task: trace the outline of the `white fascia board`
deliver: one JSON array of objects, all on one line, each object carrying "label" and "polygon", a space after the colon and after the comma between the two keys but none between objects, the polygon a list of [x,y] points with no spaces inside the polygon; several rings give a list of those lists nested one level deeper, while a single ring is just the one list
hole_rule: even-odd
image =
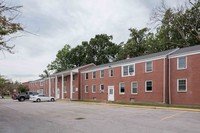
[{"label": "white fascia board", "polygon": [[86,73],[100,70],[111,69],[117,67],[123,66],[131,64],[135,64],[145,62],[157,60],[161,59],[166,58],[166,56],[169,54],[165,55],[164,55],[151,58],[144,59],[130,62],[125,63],[121,63],[113,65],[110,65],[98,68],[90,70],[85,70],[80,73]]},{"label": "white fascia board", "polygon": [[199,54],[200,54],[200,51],[198,49],[197,51],[188,52],[177,54],[171,55],[169,56],[170,60],[171,58],[175,58],[179,57],[192,55]]}]

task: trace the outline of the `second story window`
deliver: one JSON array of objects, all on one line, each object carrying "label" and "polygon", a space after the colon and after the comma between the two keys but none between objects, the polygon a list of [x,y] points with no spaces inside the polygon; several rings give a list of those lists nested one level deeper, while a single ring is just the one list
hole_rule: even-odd
[{"label": "second story window", "polygon": [[145,72],[152,72],[153,68],[152,61],[149,61],[145,63]]},{"label": "second story window", "polygon": [[109,77],[113,77],[114,73],[113,69],[110,69],[109,72]]},{"label": "second story window", "polygon": [[178,57],[177,60],[177,67],[178,71],[180,69],[186,69],[187,67],[187,60],[186,56],[182,56],[184,57]]},{"label": "second story window", "polygon": [[88,73],[85,73],[85,79],[88,79],[89,78]]},{"label": "second story window", "polygon": [[96,77],[96,71],[92,73],[92,78],[95,79]]},{"label": "second story window", "polygon": [[135,65],[134,64],[132,65],[123,66],[122,69],[122,75],[125,76],[130,76],[134,75],[135,71]]},{"label": "second story window", "polygon": [[75,75],[73,75],[73,80],[75,80]]},{"label": "second story window", "polygon": [[100,70],[100,78],[103,78],[104,76],[104,70]]}]

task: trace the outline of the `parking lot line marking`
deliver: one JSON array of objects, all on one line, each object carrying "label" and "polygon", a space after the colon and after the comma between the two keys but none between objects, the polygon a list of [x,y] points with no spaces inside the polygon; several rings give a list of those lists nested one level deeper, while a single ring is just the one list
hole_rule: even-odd
[{"label": "parking lot line marking", "polygon": [[161,119],[161,121],[165,121],[164,120],[172,118],[181,114],[185,112],[180,112],[178,113],[172,114],[174,115],[167,116]]}]

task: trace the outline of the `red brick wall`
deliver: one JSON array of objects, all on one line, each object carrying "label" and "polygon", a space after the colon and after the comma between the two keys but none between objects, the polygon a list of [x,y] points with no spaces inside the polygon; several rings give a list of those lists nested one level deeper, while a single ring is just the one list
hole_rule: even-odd
[{"label": "red brick wall", "polygon": [[[94,98],[98,100],[106,100],[107,102],[108,96],[108,86],[114,85],[115,102],[116,101],[130,101],[130,99],[134,99],[137,102],[159,102],[159,103],[163,102],[163,59],[153,61],[153,72],[149,73],[145,73],[145,63],[139,63],[135,65],[135,76],[123,77],[121,77],[121,66],[119,67],[113,68],[114,72],[114,76],[113,77],[109,77],[109,69],[105,69],[104,72],[104,78],[100,78],[100,70],[96,71],[96,79],[92,79],[92,72],[89,73],[89,79],[85,81],[85,75],[86,74],[82,73],[82,99],[92,99]],[[153,82],[153,92],[145,92],[145,81],[147,80],[152,80]],[[131,94],[131,82],[133,81],[137,81],[138,83],[138,94],[134,95],[135,94]],[[125,83],[125,94],[119,94],[119,85],[120,81]],[[96,84],[96,93],[92,93],[92,84]],[[104,84],[104,93],[100,93],[100,84]],[[89,93],[85,93],[85,85],[88,85],[89,89]]]},{"label": "red brick wall", "polygon": [[[187,69],[181,70],[177,70],[177,58],[174,58],[170,59],[170,76],[171,78],[170,82],[171,98],[172,104],[176,104],[195,105],[200,105],[200,54],[195,54],[197,55],[191,55],[187,56]],[[187,92],[177,92],[177,79],[181,79],[179,78],[187,78]]]}]

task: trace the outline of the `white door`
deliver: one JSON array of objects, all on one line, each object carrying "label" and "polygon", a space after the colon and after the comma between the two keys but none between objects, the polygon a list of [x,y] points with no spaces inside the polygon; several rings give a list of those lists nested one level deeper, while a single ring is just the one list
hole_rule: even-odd
[{"label": "white door", "polygon": [[57,88],[57,99],[60,99],[60,90],[61,89]]},{"label": "white door", "polygon": [[108,86],[108,101],[114,101],[114,86]]}]

